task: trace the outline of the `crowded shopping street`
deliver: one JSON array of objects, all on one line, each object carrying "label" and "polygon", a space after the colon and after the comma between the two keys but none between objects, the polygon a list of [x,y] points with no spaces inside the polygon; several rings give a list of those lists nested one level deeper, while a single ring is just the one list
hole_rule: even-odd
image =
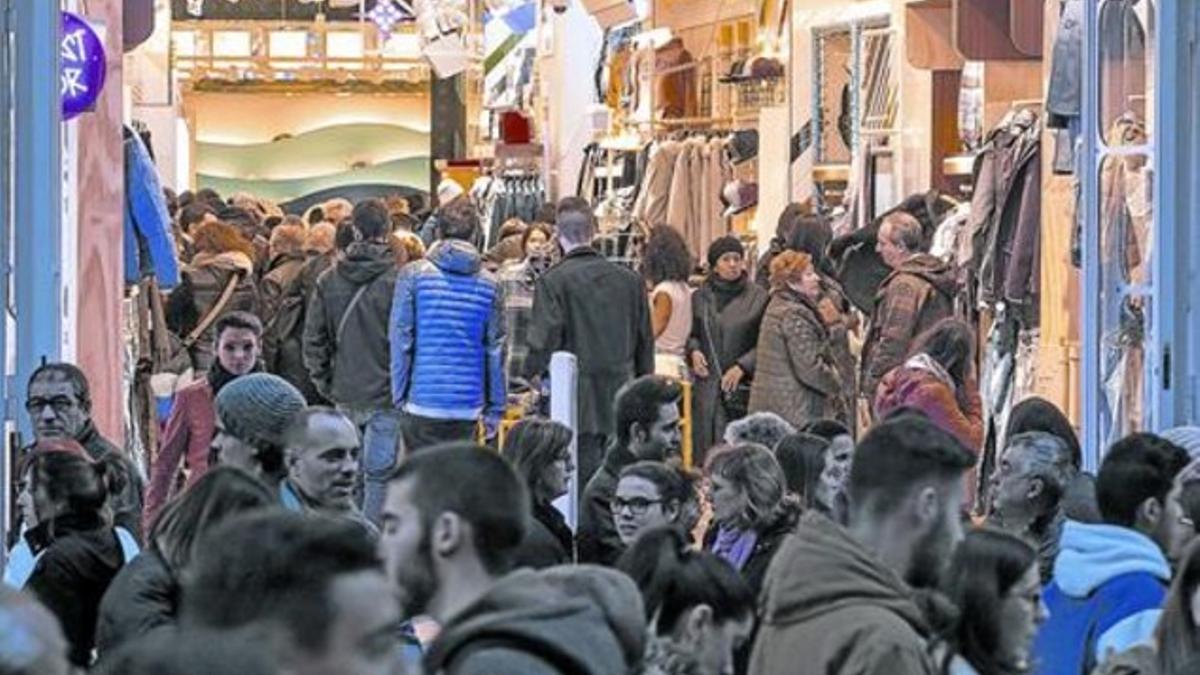
[{"label": "crowded shopping street", "polygon": [[0,457],[0,675],[1200,675],[1200,218],[1200,0],[0,0],[0,293],[4,450]]}]

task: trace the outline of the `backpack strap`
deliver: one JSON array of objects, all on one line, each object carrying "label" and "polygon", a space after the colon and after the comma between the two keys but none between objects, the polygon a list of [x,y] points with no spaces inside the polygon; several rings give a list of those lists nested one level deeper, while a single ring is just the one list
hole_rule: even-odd
[{"label": "backpack strap", "polygon": [[367,282],[360,286],[352,298],[342,315],[339,322],[336,333],[335,344],[340,344],[345,328],[346,324],[351,313],[358,303],[366,291],[371,282]]}]

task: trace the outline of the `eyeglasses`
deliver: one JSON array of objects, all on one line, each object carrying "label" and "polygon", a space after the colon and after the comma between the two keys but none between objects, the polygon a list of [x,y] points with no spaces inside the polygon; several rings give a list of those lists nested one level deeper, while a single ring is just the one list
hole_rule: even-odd
[{"label": "eyeglasses", "polygon": [[1195,529],[1195,523],[1193,519],[1185,515],[1183,515],[1178,518],[1178,523],[1183,526]]},{"label": "eyeglasses", "polygon": [[624,499],[619,497],[615,497],[610,500],[610,509],[615,514],[622,512],[626,508],[635,516],[643,516],[652,505],[661,504],[663,500],[659,499],[649,499],[638,497],[628,499]]},{"label": "eyeglasses", "polygon": [[57,396],[49,399],[37,397],[28,399],[25,405],[27,412],[31,414],[38,414],[42,412],[46,406],[50,406],[56,414],[63,414],[71,410],[75,405],[74,399],[66,396]]}]

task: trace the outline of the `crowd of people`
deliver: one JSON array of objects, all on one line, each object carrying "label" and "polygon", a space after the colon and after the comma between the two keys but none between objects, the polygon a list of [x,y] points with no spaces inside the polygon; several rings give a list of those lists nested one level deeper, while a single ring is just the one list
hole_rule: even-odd
[{"label": "crowd of people", "polygon": [[[954,315],[946,292],[954,274],[922,250],[919,225],[901,213],[883,219],[877,252],[889,269],[870,317],[854,311],[830,264],[828,223],[790,208],[763,260],[753,261],[736,236],[715,240],[699,273],[685,242],[670,226],[651,229],[638,271],[609,260],[591,245],[597,225],[587,202],[571,198],[539,210],[539,223],[508,222],[494,247],[480,251],[480,213],[468,194],[445,184],[441,206],[425,215],[400,200],[330,201],[296,218],[242,194],[226,201],[206,190],[180,197],[174,216],[183,279],[166,297],[167,321],[187,356],[150,463],[104,438],[92,422],[88,376],[70,363],[44,363],[28,381],[26,407],[35,438],[14,467],[16,506],[0,598],[0,673],[122,673],[770,675],[783,673],[941,675],[1181,675],[1200,672],[1200,428],[1134,434],[1112,444],[1094,476],[1082,470],[1083,451],[1068,419],[1049,402],[1031,397],[1012,408],[994,466],[980,467],[983,426],[972,327]],[[578,422],[574,429],[546,417],[547,368],[558,350],[576,355]],[[572,494],[578,492],[576,527],[555,504]]]}]

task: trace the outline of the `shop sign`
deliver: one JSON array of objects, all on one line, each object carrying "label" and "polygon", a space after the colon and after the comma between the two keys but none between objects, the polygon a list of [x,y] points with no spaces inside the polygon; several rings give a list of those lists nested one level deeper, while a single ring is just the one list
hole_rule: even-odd
[{"label": "shop sign", "polygon": [[102,41],[96,31],[82,18],[74,13],[63,11],[61,15],[60,70],[60,86],[61,112],[63,120],[69,120],[84,112],[92,110],[104,86],[106,73],[106,56]]}]

